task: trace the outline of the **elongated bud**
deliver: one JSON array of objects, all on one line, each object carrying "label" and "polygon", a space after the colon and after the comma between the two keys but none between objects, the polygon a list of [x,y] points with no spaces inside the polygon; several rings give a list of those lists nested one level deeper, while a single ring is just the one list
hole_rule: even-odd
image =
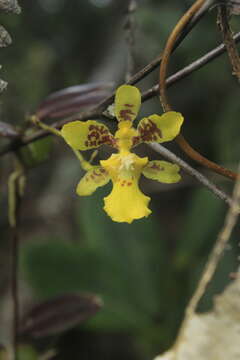
[{"label": "elongated bud", "polygon": [[53,299],[50,299],[35,306],[23,317],[21,326],[20,327],[20,334],[26,336],[38,338],[55,334],[65,331],[75,326],[83,323],[97,313],[103,305],[101,300],[95,295],[91,294],[71,293],[67,294],[64,294]]}]

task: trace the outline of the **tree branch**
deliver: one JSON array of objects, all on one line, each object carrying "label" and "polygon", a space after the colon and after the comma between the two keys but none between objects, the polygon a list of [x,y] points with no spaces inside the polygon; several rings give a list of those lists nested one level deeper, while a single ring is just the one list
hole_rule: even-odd
[{"label": "tree branch", "polygon": [[[166,89],[166,81],[167,71],[170,59],[171,54],[174,48],[176,42],[179,36],[184,30],[189,22],[201,9],[204,4],[206,4],[206,0],[196,0],[194,3],[178,22],[171,33],[168,39],[162,55],[162,59],[160,67],[159,76],[159,85],[160,101],[165,112],[173,110],[168,100]],[[230,170],[223,167],[208,159],[202,155],[191,146],[181,133],[174,139],[180,147],[189,157],[203,166],[212,170],[213,171],[231,179],[236,179],[238,175]]]},{"label": "tree branch", "polygon": [[[221,55],[225,52],[226,52],[226,48],[225,44],[222,43],[222,44],[215,48],[198,59],[187,66],[183,68],[174,74],[168,77],[166,81],[166,86],[169,87],[181,80],[192,74],[194,71],[198,70],[215,59]],[[142,94],[142,101],[145,101],[159,94],[159,84],[156,84],[151,88],[146,91]],[[240,40],[240,31],[233,36],[235,43],[238,43]]]},{"label": "tree branch", "polygon": [[193,168],[180,158],[178,157],[173,153],[161,145],[159,144],[154,143],[148,146],[152,147],[151,148],[160,154],[167,159],[177,164],[187,173],[193,177],[199,182],[206,187],[219,198],[225,202],[230,206],[232,206],[233,202],[231,198],[225,193],[215,185],[211,182],[203,175],[199,172]]},{"label": "tree branch", "polygon": [[[201,68],[208,63],[215,59],[226,51],[226,47],[223,43],[189,65],[185,67],[171,76],[166,80],[167,86],[171,86],[188,76],[193,72]],[[41,130],[35,133],[20,140],[15,140],[11,142],[0,150],[0,156],[6,155],[10,152],[15,151],[21,147],[40,139],[49,135],[49,133]],[[77,113],[71,116],[59,121],[52,124],[53,127],[59,128],[66,123],[78,119],[83,121],[90,119],[96,119],[102,116],[102,103],[94,109],[86,112]],[[143,69],[131,78],[131,81],[134,83],[140,80],[150,72],[150,69],[153,69],[155,63],[157,68],[156,59],[150,63]],[[156,85],[142,94],[142,101],[146,101],[154,96],[158,94],[159,85]],[[240,31],[234,35],[234,39],[237,44],[240,40]],[[114,98],[114,94],[110,96],[113,101]],[[105,101],[106,101],[110,98],[108,97]]]},{"label": "tree branch", "polygon": [[222,34],[223,41],[226,47],[229,59],[232,66],[233,71],[233,75],[235,75],[240,83],[240,60],[238,52],[229,23],[228,19],[229,15],[226,5],[221,5],[219,6],[218,15],[218,20],[217,22],[220,30]]}]

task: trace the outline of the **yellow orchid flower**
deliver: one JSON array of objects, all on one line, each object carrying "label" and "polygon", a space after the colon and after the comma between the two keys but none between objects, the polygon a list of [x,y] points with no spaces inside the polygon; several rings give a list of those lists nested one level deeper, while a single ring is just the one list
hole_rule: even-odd
[{"label": "yellow orchid flower", "polygon": [[91,195],[97,188],[106,184],[111,180],[113,185],[112,191],[104,200],[105,205],[104,209],[113,221],[131,223],[133,220],[148,216],[152,212],[148,207],[150,198],[143,194],[139,188],[138,183],[141,174],[148,178],[152,179],[165,183],[177,183],[180,179],[179,170],[179,166],[165,161],[149,161],[147,157],[142,158],[131,152],[131,149],[142,142],[150,143],[155,142],[161,143],[172,140],[179,134],[183,119],[182,114],[175,112],[167,112],[160,116],[155,114],[142,119],[139,123],[137,129],[132,127],[133,122],[137,115],[141,104],[141,96],[140,92],[136,87],[128,85],[122,85],[117,89],[115,99],[115,115],[118,121],[118,129],[113,136],[106,126],[96,121],[90,120],[85,122],[77,121],[70,122],[63,126],[61,134],[65,140],[74,150],[86,150],[96,148],[103,144],[107,144],[118,150],[117,154],[112,154],[109,159],[100,161],[100,165],[94,166],[84,161],[83,166],[87,172],[80,181],[77,187],[77,194],[81,196]]}]

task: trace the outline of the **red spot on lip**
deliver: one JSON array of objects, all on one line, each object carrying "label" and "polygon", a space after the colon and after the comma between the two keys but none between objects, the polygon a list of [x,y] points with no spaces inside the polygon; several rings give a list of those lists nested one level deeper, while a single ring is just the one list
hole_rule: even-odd
[{"label": "red spot on lip", "polygon": [[130,104],[126,103],[128,104],[124,104],[124,106],[129,107],[133,107],[135,105],[131,104]]},{"label": "red spot on lip", "polygon": [[130,186],[132,185],[132,182],[128,182],[127,185]]},{"label": "red spot on lip", "polygon": [[126,184],[126,180],[124,180],[121,182],[121,186],[125,186]]}]

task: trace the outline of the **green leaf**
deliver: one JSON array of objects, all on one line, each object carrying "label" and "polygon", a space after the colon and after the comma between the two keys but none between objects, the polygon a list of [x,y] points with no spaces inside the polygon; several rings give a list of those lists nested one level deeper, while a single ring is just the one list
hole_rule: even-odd
[{"label": "green leaf", "polygon": [[32,347],[28,345],[20,345],[18,348],[18,359],[21,360],[37,360],[39,359],[39,355],[38,354],[33,347]]},{"label": "green leaf", "polygon": [[222,202],[214,197],[210,192],[205,189],[198,189],[193,191],[193,194],[188,205],[183,227],[177,243],[174,262],[177,268],[182,269],[189,266],[190,263],[194,262],[202,250],[211,243],[216,238],[220,224],[221,224],[223,211],[223,206]]},{"label": "green leaf", "polygon": [[30,168],[34,167],[42,163],[47,160],[52,149],[52,140],[53,140],[51,136],[49,136],[42,139],[33,142],[28,145],[21,147],[18,151],[18,153],[24,165]]}]

